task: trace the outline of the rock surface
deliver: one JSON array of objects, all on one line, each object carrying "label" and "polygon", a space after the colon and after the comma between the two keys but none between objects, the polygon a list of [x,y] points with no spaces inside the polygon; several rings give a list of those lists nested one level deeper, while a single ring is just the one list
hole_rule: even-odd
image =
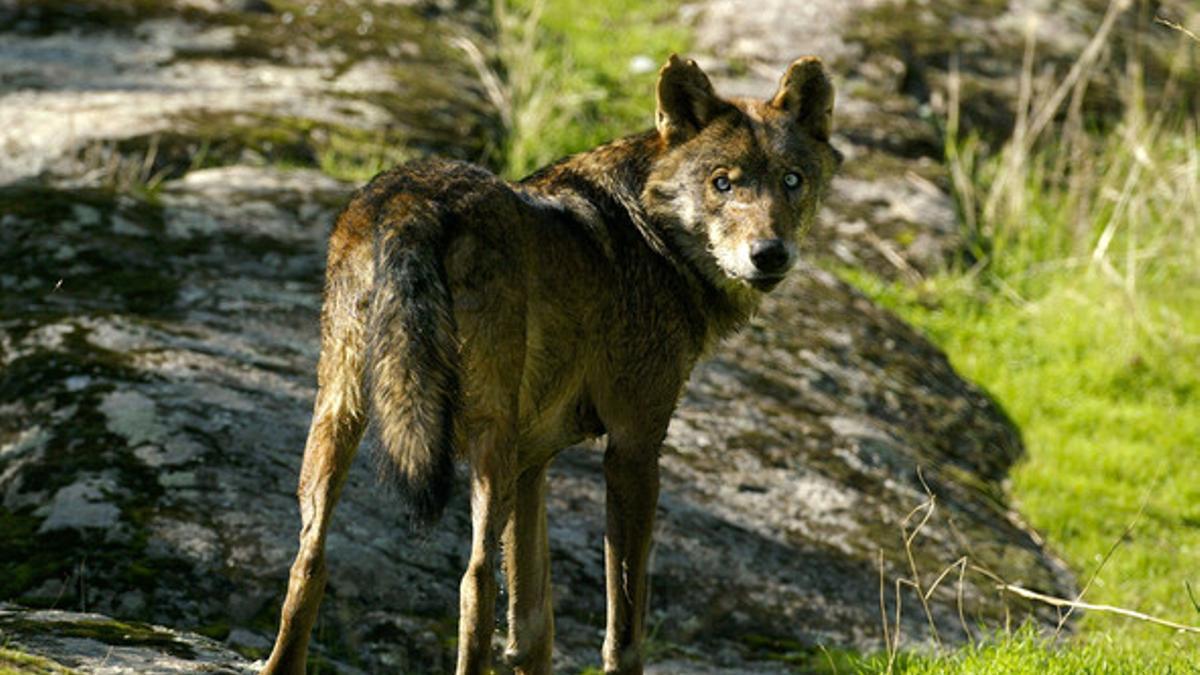
[{"label": "rock surface", "polygon": [[140,675],[146,673],[209,673],[223,675],[249,675],[257,672],[252,662],[214,640],[160,626],[118,621],[99,614],[46,610],[25,610],[15,606],[0,604],[0,635],[4,640],[4,649],[35,656],[37,661],[10,664],[0,655],[0,666],[13,668],[12,672],[25,672],[49,675],[84,672],[102,675]]},{"label": "rock surface", "polygon": [[[486,37],[485,10],[432,3],[140,2],[10,0],[0,12],[0,178],[0,309],[0,598],[30,606],[82,609],[208,635],[251,659],[269,650],[299,523],[293,495],[313,392],[324,236],[351,187],[322,174],[344,143],[377,143],[381,164],[430,151],[486,161],[495,118],[471,70],[444,42],[464,30]],[[772,294],[760,317],[697,370],[669,433],[652,571],[650,660],[653,672],[789,672],[820,656],[815,646],[880,647],[879,585],[909,574],[902,532],[914,529],[911,511],[936,494],[934,512],[911,545],[924,584],[962,556],[1004,578],[1054,595],[1073,592],[1073,578],[1007,506],[1003,478],[1022,452],[1020,435],[993,400],[957,376],[935,346],[816,265]],[[903,59],[903,43],[870,36],[844,3],[810,2],[796,18],[792,4],[710,0],[692,7],[700,44],[724,89],[764,96],[795,50],[823,53],[843,75],[839,142],[850,156],[813,247],[820,257],[895,271],[931,269],[963,247],[939,158],[940,139],[917,81],[936,82],[936,57]],[[468,506],[461,494],[437,529],[415,535],[401,506],[378,487],[365,455],[353,468],[329,538],[330,584],[314,639],[314,658],[340,672],[444,672],[452,664],[458,579],[467,556]],[[596,447],[567,450],[554,464],[549,504],[560,673],[596,664],[603,622],[603,483]],[[960,588],[967,624],[995,626],[1007,615],[1044,622],[1056,618],[998,595],[987,578],[971,573]],[[94,646],[33,629],[18,644],[87,671]],[[931,618],[943,640],[962,640],[956,574],[931,595]],[[901,623],[907,644],[931,640],[929,622],[909,593]],[[67,622],[64,617],[9,608],[0,611],[0,633],[16,635],[15,622]],[[230,670],[247,665],[212,642],[175,636]],[[977,124],[1006,133],[981,107]],[[1009,87],[1013,70],[996,69],[994,80]],[[861,2],[862,11],[885,12],[887,2]],[[1096,16],[1069,14],[1083,28]]]},{"label": "rock surface", "polygon": [[[380,163],[390,164],[430,151],[476,161],[486,156],[492,116],[480,108],[475,70],[447,42],[448,35],[472,35],[483,21],[480,9],[466,8],[447,17],[436,2],[376,5],[363,1],[247,3],[201,0],[6,0],[0,7],[4,39],[0,47],[0,157],[0,183],[45,174],[91,184],[131,169],[141,181],[175,177],[200,166],[264,160],[304,165],[335,159],[339,144],[372,142],[381,146]],[[254,7],[278,7],[278,11],[253,11]]]}]

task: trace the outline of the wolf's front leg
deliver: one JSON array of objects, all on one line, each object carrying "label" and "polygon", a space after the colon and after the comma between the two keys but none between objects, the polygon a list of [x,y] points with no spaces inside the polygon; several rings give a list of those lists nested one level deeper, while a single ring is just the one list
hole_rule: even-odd
[{"label": "wolf's front leg", "polygon": [[554,629],[545,497],[547,466],[530,468],[522,474],[517,482],[514,508],[504,535],[504,547],[509,595],[507,661],[517,675],[550,675],[553,649]]},{"label": "wolf's front leg", "polygon": [[606,485],[606,526],[605,549],[607,592],[607,629],[603,652],[604,671],[611,674],[634,675],[642,674],[642,644],[647,593],[647,562],[650,548],[659,487],[658,452],[661,436],[652,442],[633,442],[611,435],[604,462]]}]

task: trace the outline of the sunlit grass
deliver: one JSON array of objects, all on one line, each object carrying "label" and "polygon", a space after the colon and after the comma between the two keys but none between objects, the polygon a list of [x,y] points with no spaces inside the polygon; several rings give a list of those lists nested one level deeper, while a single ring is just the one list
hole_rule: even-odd
[{"label": "sunlit grass", "polygon": [[678,3],[671,0],[616,0],[600,3],[577,0],[512,0],[498,4],[498,22],[501,27],[500,51],[506,70],[504,79],[511,111],[511,126],[506,151],[506,172],[512,177],[520,177],[567,154],[583,151],[616,138],[654,127],[656,70],[672,52],[686,52],[690,43],[687,29],[677,20]]},{"label": "sunlit grass", "polygon": [[[1101,280],[1063,274],[1040,296],[1025,302],[981,292],[973,283],[947,276],[931,281],[920,289],[902,288],[858,275],[857,282],[874,297],[922,329],[949,354],[956,368],[999,400],[1024,433],[1029,455],[1013,472],[1012,492],[1016,507],[1085,580],[1146,504],[1130,536],[1123,540],[1088,592],[1087,600],[1130,608],[1184,623],[1200,624],[1200,616],[1188,599],[1184,582],[1200,583],[1195,564],[1200,554],[1200,387],[1200,345],[1181,336],[1162,342],[1147,338],[1131,314],[1122,291]],[[1173,638],[1167,630],[1114,617],[1087,615],[1082,635],[1143,641],[1147,652],[1186,646],[1200,657],[1200,637]],[[1146,288],[1148,314],[1166,313],[1194,324],[1200,317],[1195,283]]]},{"label": "sunlit grass", "polygon": [[[941,657],[925,656],[911,653],[902,655],[894,665],[894,672],[909,675],[1169,675],[1198,672],[1185,655],[1168,651],[1151,652],[1137,647],[1131,647],[1132,643],[1078,642],[1062,645],[1037,636],[1027,630],[1015,634],[966,646]],[[884,672],[887,667],[886,657],[881,655],[867,659],[850,658],[837,665],[837,673],[863,673]],[[835,672],[832,666],[824,672]]]},{"label": "sunlit grass", "polygon": [[[962,172],[972,178],[964,202],[996,206],[978,222],[981,235],[977,263],[957,266],[914,285],[886,282],[857,270],[845,274],[871,296],[923,330],[946,351],[960,373],[984,387],[1004,406],[1023,432],[1029,453],[1012,474],[1011,494],[1016,508],[1085,583],[1111,548],[1116,548],[1087,591],[1085,601],[1122,607],[1190,625],[1200,624],[1200,611],[1189,597],[1188,584],[1200,584],[1200,409],[1200,166],[1194,119],[1172,115],[1151,116],[1135,107],[1111,130],[1057,139],[1012,164],[1008,148],[996,158],[980,160]],[[1082,618],[1077,635],[1061,645],[1030,638],[972,647],[938,657],[911,657],[900,672],[1195,672],[1200,659],[1200,636],[1093,611]]]}]

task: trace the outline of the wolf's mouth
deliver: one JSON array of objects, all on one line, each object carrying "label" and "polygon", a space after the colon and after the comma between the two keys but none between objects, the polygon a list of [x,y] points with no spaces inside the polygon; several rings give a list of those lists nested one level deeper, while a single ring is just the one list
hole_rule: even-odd
[{"label": "wolf's mouth", "polygon": [[746,279],[751,286],[760,291],[764,292],[768,292],[772,290],[782,282],[786,275],[782,274],[778,275],[758,275]]}]

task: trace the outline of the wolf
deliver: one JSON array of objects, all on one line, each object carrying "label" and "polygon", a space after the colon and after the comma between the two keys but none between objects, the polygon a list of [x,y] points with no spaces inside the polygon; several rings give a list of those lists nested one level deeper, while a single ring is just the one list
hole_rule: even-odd
[{"label": "wolf", "polygon": [[546,521],[547,465],[562,448],[605,435],[607,623],[601,656],[605,673],[641,674],[648,559],[659,488],[658,455],[673,411],[696,360],[747,320],[759,303],[789,273],[841,157],[830,143],[834,88],[820,59],[804,57],[789,65],[774,96],[766,100],[721,98],[697,63],[672,55],[658,73],[655,128],[561,160],[513,184],[468,163],[432,159],[412,162],[379,175],[357,193],[338,218],[329,241],[316,400],[298,488],[302,527],[274,649],[262,673],[304,673],[307,645],[327,578],[324,547],[330,518],[364,431],[377,440],[386,470],[408,496],[415,518],[432,524],[448,502],[458,459],[469,467],[472,534],[469,563],[461,581],[457,674],[489,673],[500,553],[509,594],[505,659],[516,674],[550,673],[554,627]]}]

